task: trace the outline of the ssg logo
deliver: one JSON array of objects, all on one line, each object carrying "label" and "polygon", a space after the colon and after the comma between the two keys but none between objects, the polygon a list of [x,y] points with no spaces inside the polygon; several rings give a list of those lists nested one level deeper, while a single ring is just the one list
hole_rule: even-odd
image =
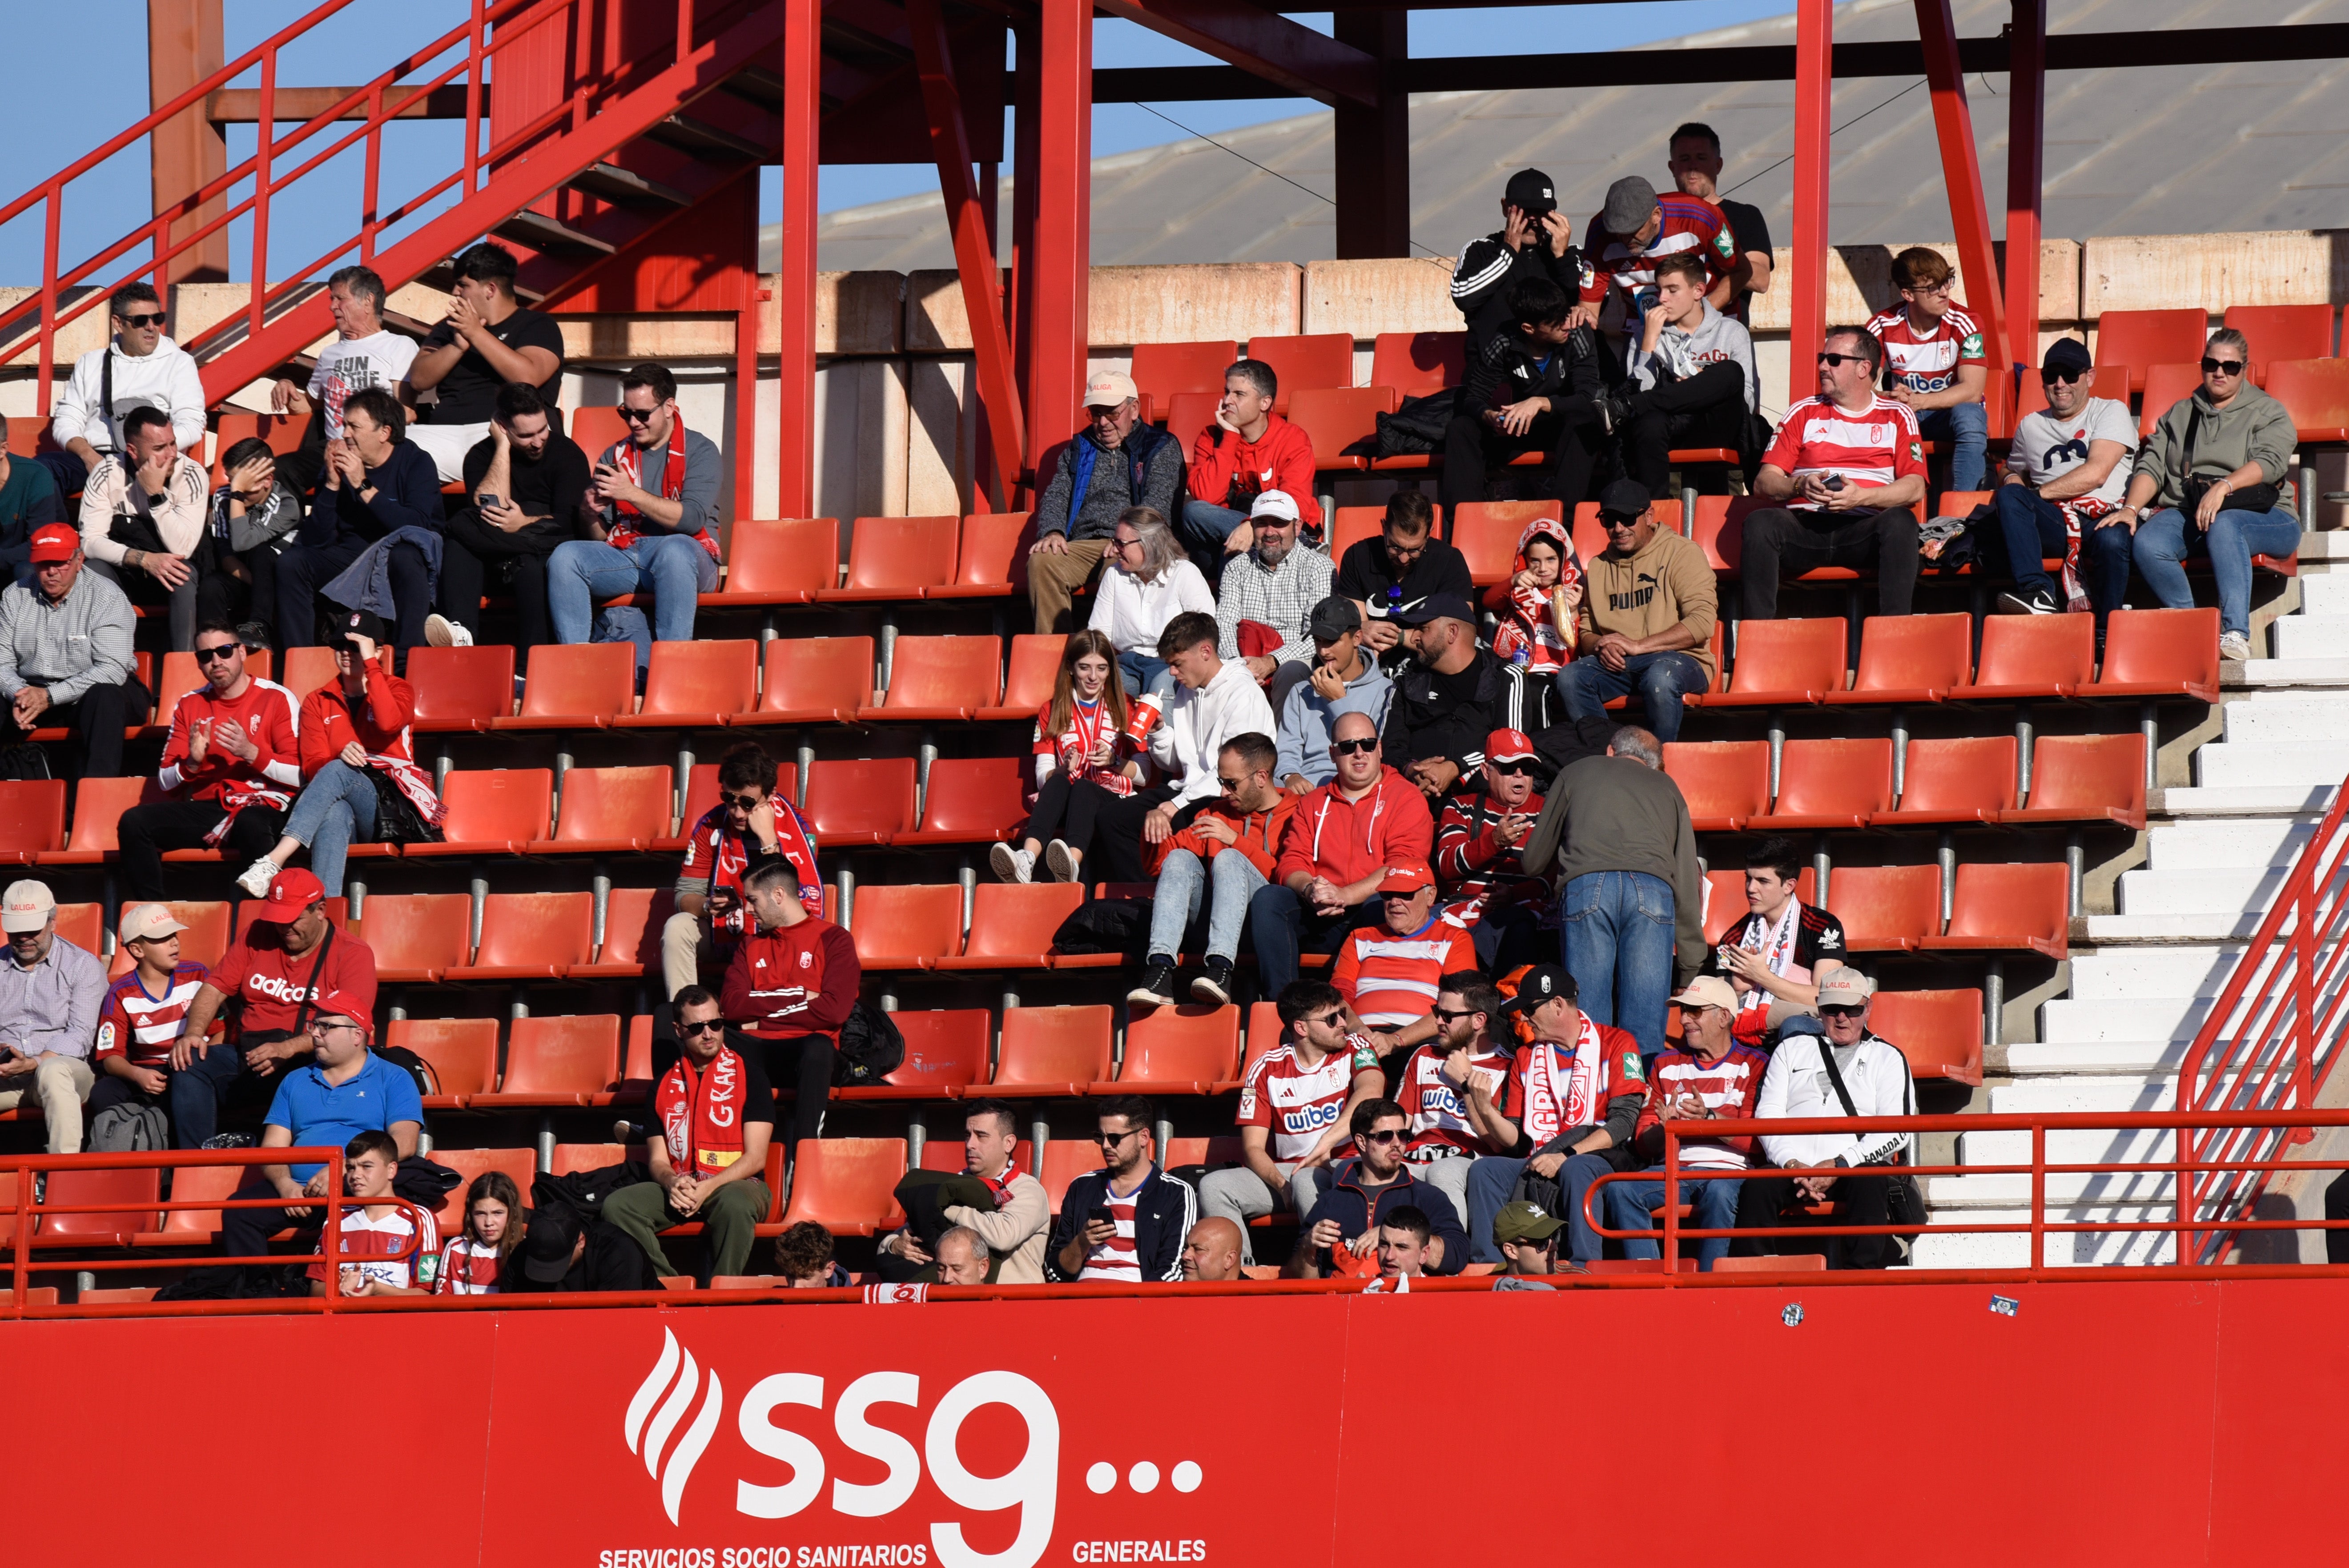
[{"label": "ssg logo", "polygon": [[666,1470],[661,1467],[661,1452],[700,1389],[700,1372],[690,1352],[681,1348],[672,1331],[664,1330],[664,1346],[653,1368],[630,1402],[624,1419],[624,1436],[630,1453],[641,1453],[647,1474],[660,1481],[662,1503],[672,1525],[678,1523],[678,1506],[686,1484],[714,1433],[724,1398],[722,1386],[713,1368],[708,1376],[708,1390],[698,1412],[668,1454]]}]

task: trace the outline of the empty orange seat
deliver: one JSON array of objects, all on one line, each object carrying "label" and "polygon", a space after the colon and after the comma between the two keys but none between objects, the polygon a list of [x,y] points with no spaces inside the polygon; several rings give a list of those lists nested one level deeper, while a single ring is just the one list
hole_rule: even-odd
[{"label": "empty orange seat", "polygon": [[449,969],[465,965],[471,957],[471,901],[467,893],[373,895],[365,902],[359,932],[375,955],[378,981],[420,983],[438,982]]},{"label": "empty orange seat", "polygon": [[1747,820],[1766,812],[1769,803],[1769,742],[1760,740],[1738,742],[1671,742],[1663,747],[1664,770],[1678,784],[1687,803],[1694,827],[1701,830],[1743,830]]},{"label": "empty orange seat", "polygon": [[1898,810],[1871,815],[1872,827],[1971,822],[1992,824],[2017,806],[2017,741],[2012,736],[1913,740],[1906,752],[1904,788]]},{"label": "empty orange seat", "polygon": [[2062,961],[2068,954],[2070,871],[2063,861],[2030,863],[1963,863],[1958,866],[1953,887],[1951,913],[1947,934],[1930,938],[1921,944],[1928,949],[2023,948]]},{"label": "empty orange seat", "polygon": [[843,587],[820,590],[815,596],[819,602],[854,602],[921,598],[926,588],[949,584],[956,571],[960,517],[948,515],[913,517],[860,517],[854,521],[847,573]]},{"label": "empty orange seat", "polygon": [[1975,680],[1950,694],[1957,699],[2005,701],[2069,697],[2092,680],[2094,673],[2093,616],[2069,614],[2050,615],[1999,615],[1985,620]]},{"label": "empty orange seat", "polygon": [[57,905],[57,935],[92,954],[99,954],[103,940],[103,905],[93,902],[70,903],[61,903]]},{"label": "empty orange seat", "polygon": [[490,1092],[495,1087],[498,1049],[498,1024],[495,1018],[393,1019],[387,1026],[383,1043],[412,1051],[429,1065],[438,1092],[424,1099],[425,1109],[461,1109],[471,1097]]},{"label": "empty orange seat", "polygon": [[1345,389],[1353,387],[1353,340],[1350,334],[1340,332],[1294,335],[1258,335],[1249,338],[1247,356],[1266,364],[1275,371],[1277,388],[1274,412],[1288,418],[1295,392],[1305,390]]},{"label": "empty orange seat", "polygon": [[959,954],[962,947],[964,892],[959,883],[938,884],[862,884],[855,889],[851,930],[861,965],[866,969],[927,967],[936,959]]},{"label": "empty orange seat", "polygon": [[871,759],[817,760],[810,769],[802,814],[820,842],[828,848],[851,844],[883,845],[915,825],[916,765],[911,758]]},{"label": "empty orange seat", "polygon": [[601,1170],[624,1162],[631,1157],[643,1157],[644,1146],[634,1147],[618,1143],[559,1143],[554,1145],[551,1173],[559,1176],[585,1171]]},{"label": "empty orange seat", "polygon": [[[2206,313],[2198,307],[2105,311],[2097,322],[2095,362],[2099,372],[2113,365],[2134,367],[2128,392],[2142,392],[2146,387],[2146,368],[2159,363],[2192,363],[2201,356],[2209,329]],[[2107,386],[2103,394],[2108,397],[2124,397],[2127,394]]]},{"label": "empty orange seat", "polygon": [[1849,691],[1827,691],[1823,698],[1828,704],[1899,704],[1941,701],[1969,680],[1971,658],[1971,622],[1968,614],[1871,616],[1863,623],[1861,652],[1857,674]]},{"label": "empty orange seat", "polygon": [[[212,1243],[220,1228],[222,1211],[216,1207],[191,1207],[163,1210],[160,1225],[148,1234],[133,1238],[133,1246],[202,1247]],[[233,1165],[174,1166],[170,1200],[171,1203],[215,1204],[231,1198],[239,1185],[247,1169]]]},{"label": "empty orange seat", "polygon": [[2219,611],[2212,605],[2193,608],[2116,611],[2109,617],[2104,661],[2096,682],[2080,691],[2083,696],[2142,696],[2182,695],[2214,703],[2220,699],[2220,659],[2218,649]]},{"label": "empty orange seat", "polygon": [[505,1069],[497,1093],[471,1097],[472,1108],[583,1107],[608,1102],[620,1076],[620,1019],[607,1014],[517,1018],[511,1024]]},{"label": "empty orange seat", "polygon": [[30,863],[36,855],[66,850],[67,783],[61,779],[0,781],[0,862]]},{"label": "empty orange seat", "polygon": [[975,716],[983,720],[1029,721],[1050,698],[1057,678],[1060,659],[1068,641],[1064,635],[1021,634],[1012,637],[1007,676],[999,703],[983,708]]},{"label": "empty orange seat", "polygon": [[492,719],[492,729],[606,728],[613,718],[632,713],[635,707],[635,649],[629,642],[540,645],[533,649],[519,715]]},{"label": "empty orange seat", "polygon": [[2002,813],[2001,820],[2009,823],[2108,820],[2137,830],[2146,825],[2145,740],[2141,733],[2112,736],[2038,737],[2033,748],[2030,794],[2026,808]]},{"label": "empty orange seat", "polygon": [[890,661],[889,686],[880,704],[861,706],[856,715],[861,721],[928,722],[967,720],[999,700],[1002,651],[1000,639],[990,636],[900,636],[895,640]]},{"label": "empty orange seat", "polygon": [[1374,388],[1303,388],[1289,399],[1286,418],[1307,435],[1312,445],[1316,472],[1337,470],[1361,471],[1368,467],[1368,458],[1348,454],[1347,449],[1367,438],[1375,441],[1377,414],[1385,411],[1384,394]]},{"label": "empty orange seat", "polygon": [[966,1088],[983,1079],[987,1074],[993,1031],[991,1014],[985,1008],[899,1011],[888,1015],[905,1042],[904,1059],[879,1085],[834,1089],[834,1098],[853,1099],[941,1099],[957,1097]]},{"label": "empty orange seat", "polygon": [[403,846],[404,857],[523,853],[532,842],[549,838],[554,773],[548,769],[452,770],[442,782],[441,797],[446,811],[441,842],[417,842]]},{"label": "empty orange seat", "polygon": [[536,1173],[535,1151],[528,1149],[493,1148],[450,1150],[437,1145],[429,1158],[459,1174],[460,1181],[446,1196],[446,1201],[436,1215],[437,1226],[444,1240],[462,1232],[465,1196],[474,1178],[492,1171],[501,1171],[514,1181],[527,1206]]},{"label": "empty orange seat", "polygon": [[1045,1145],[1039,1179],[1045,1189],[1053,1212],[1058,1214],[1069,1186],[1076,1177],[1101,1170],[1104,1164],[1098,1144],[1090,1140],[1050,1140]]},{"label": "empty orange seat", "polygon": [[675,910],[673,889],[666,888],[611,888],[606,897],[604,927],[594,964],[570,965],[565,975],[571,979],[626,978],[660,973],[662,928]]},{"label": "empty orange seat", "polygon": [[529,842],[527,851],[533,854],[644,852],[667,832],[670,820],[675,772],[667,767],[570,769],[564,777],[560,815],[552,837]]},{"label": "empty orange seat", "polygon": [[419,733],[481,731],[514,710],[515,649],[508,645],[461,647],[419,646],[409,651],[407,676],[416,694],[412,728]]},{"label": "empty orange seat", "polygon": [[1555,500],[1464,503],[1452,510],[1449,540],[1467,560],[1473,581],[1480,587],[1506,582],[1512,571],[1517,542],[1527,525],[1539,517],[1563,522],[1564,511]]},{"label": "empty orange seat", "polygon": [[[150,1168],[141,1170],[109,1169],[79,1169],[51,1171],[42,1202],[44,1209],[36,1234],[41,1245],[129,1246],[134,1237],[158,1231],[160,1197],[160,1170]],[[133,1208],[105,1212],[61,1213],[57,1209],[103,1204],[139,1205]]]},{"label": "empty orange seat", "polygon": [[471,965],[450,967],[443,978],[453,981],[514,981],[561,978],[572,965],[587,965],[593,958],[593,892],[584,892],[552,893],[491,893],[484,898],[478,950]]},{"label": "empty orange seat", "polygon": [[1028,816],[1022,791],[1022,773],[1029,764],[1026,758],[978,758],[934,760],[929,772],[920,828],[912,833],[896,835],[892,841],[902,844],[991,843],[1013,838]]},{"label": "empty orange seat", "polygon": [[854,722],[858,708],[871,703],[874,689],[874,644],[870,636],[833,637],[777,637],[765,649],[763,690],[756,710],[733,715],[729,723],[737,727],[779,724],[845,723]]},{"label": "empty orange seat", "polygon": [[2191,396],[2202,382],[2199,362],[2158,363],[2144,366],[2141,377],[2142,403],[2138,420],[2140,436],[2149,435],[2172,407]]},{"label": "empty orange seat", "polygon": [[71,830],[63,849],[41,851],[36,860],[43,865],[98,864],[119,851],[118,828],[120,814],[137,805],[164,798],[153,775],[135,778],[84,777],[75,787],[75,804]]},{"label": "empty orange seat", "polygon": [[636,714],[620,713],[612,721],[616,727],[715,727],[727,723],[731,716],[746,713],[756,705],[759,646],[754,639],[655,643],[652,646],[643,701]]},{"label": "empty orange seat", "polygon": [[1783,745],[1778,797],[1771,814],[1753,818],[1748,826],[1754,830],[1824,830],[1864,828],[1872,814],[1891,810],[1893,803],[1893,742],[1886,738],[1789,740]]},{"label": "empty orange seat", "polygon": [[1177,394],[1221,395],[1227,368],[1241,356],[1237,343],[1227,339],[1175,343],[1142,344],[1133,346],[1130,374],[1139,390],[1162,410]]},{"label": "empty orange seat", "polygon": [[1174,394],[1165,404],[1165,428],[1187,460],[1201,432],[1216,423],[1220,397],[1220,381],[1217,390]]},{"label": "empty orange seat", "polygon": [[1734,665],[1725,691],[1702,696],[1706,707],[1817,703],[1844,686],[1847,625],[1838,618],[1742,620],[1737,627]]},{"label": "empty orange seat", "polygon": [[1112,1070],[1111,1009],[1107,1005],[1009,1008],[1004,1012],[997,1068],[987,1090],[988,1097],[1071,1097],[1084,1094],[1086,1086],[1110,1078]]},{"label": "empty orange seat", "polygon": [[784,1226],[803,1222],[817,1222],[833,1233],[868,1236],[904,1225],[905,1217],[895,1200],[894,1190],[907,1171],[906,1143],[903,1139],[823,1138],[804,1140],[797,1147],[789,1208],[781,1220]]},{"label": "empty orange seat", "polygon": [[974,890],[968,940],[960,956],[940,958],[929,966],[943,970],[1044,966],[1050,962],[1053,936],[1061,923],[1081,905],[1082,886],[1076,883],[1013,883],[980,882]]},{"label": "empty orange seat", "polygon": [[1346,552],[1353,545],[1364,540],[1379,537],[1382,531],[1384,508],[1370,506],[1337,507],[1330,540],[1330,553],[1334,561],[1341,561]]},{"label": "empty orange seat", "polygon": [[738,520],[729,532],[727,573],[719,593],[704,600],[723,604],[754,605],[806,603],[840,583],[838,520],[825,517],[809,519]]},{"label": "empty orange seat", "polygon": [[[1792,1253],[1787,1254],[1752,1256],[1727,1254],[1714,1260],[1712,1272],[1751,1273],[1797,1272],[1825,1272],[1827,1259],[1824,1253]],[[1781,1243],[1792,1238],[1782,1237],[1777,1239]]]},{"label": "empty orange seat", "polygon": [[630,437],[631,428],[615,407],[596,404],[564,411],[564,434],[579,447],[592,464],[605,452]]},{"label": "empty orange seat", "polygon": [[1879,991],[1870,1002],[1868,1030],[1901,1049],[1917,1078],[1948,1078],[1975,1087],[1982,1083],[1983,1058],[1983,1001],[1979,988],[1909,991]]},{"label": "empty orange seat", "polygon": [[1459,386],[1464,381],[1465,331],[1380,333],[1374,339],[1371,385],[1393,391],[1399,400]]},{"label": "empty orange seat", "polygon": [[1137,1011],[1129,1022],[1123,1060],[1114,1084],[1095,1083],[1091,1091],[1097,1095],[1139,1093],[1207,1094],[1219,1082],[1228,1081],[1236,1070],[1239,1040],[1240,1009],[1234,1006],[1213,1006],[1185,1005]]},{"label": "empty orange seat", "polygon": [[2349,441],[2349,358],[2277,359],[2268,363],[2263,389],[2284,405],[2293,419],[2301,442],[2335,446]]},{"label": "empty orange seat", "polygon": [[1008,596],[1024,584],[1027,547],[1033,542],[1032,514],[1025,511],[971,514],[963,518],[957,573],[952,583],[925,591],[926,597],[941,599]]},{"label": "empty orange seat", "polygon": [[1939,933],[1941,925],[1940,871],[1937,865],[1876,867],[1837,866],[1832,872],[1830,906],[1844,927],[1847,948],[1852,952],[1912,950]]},{"label": "empty orange seat", "polygon": [[2334,350],[2335,309],[2328,304],[2228,307],[2223,325],[2245,334],[2255,363],[2262,366],[2278,360],[2331,357]]}]

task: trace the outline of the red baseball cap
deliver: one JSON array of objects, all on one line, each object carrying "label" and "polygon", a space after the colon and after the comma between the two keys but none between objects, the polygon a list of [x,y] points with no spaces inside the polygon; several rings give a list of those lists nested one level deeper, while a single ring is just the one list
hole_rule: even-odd
[{"label": "red baseball cap", "polygon": [[341,990],[326,990],[316,1000],[316,1017],[345,1017],[360,1029],[364,1037],[371,1042],[373,1035],[372,1010],[347,992]]},{"label": "red baseball cap", "polygon": [[1387,871],[1377,890],[1381,895],[1394,893],[1411,894],[1432,885],[1434,880],[1431,870],[1424,862],[1391,868]]},{"label": "red baseball cap", "polygon": [[1532,759],[1537,754],[1527,734],[1515,728],[1502,727],[1490,732],[1485,746],[1485,755],[1490,761],[1511,762]]},{"label": "red baseball cap", "polygon": [[323,885],[310,871],[300,869],[289,869],[281,872],[270,885],[268,896],[252,918],[263,921],[283,923],[296,920],[308,907],[325,899]]},{"label": "red baseball cap", "polygon": [[68,561],[81,547],[81,537],[76,527],[61,522],[50,522],[36,530],[31,536],[29,560],[36,564]]}]

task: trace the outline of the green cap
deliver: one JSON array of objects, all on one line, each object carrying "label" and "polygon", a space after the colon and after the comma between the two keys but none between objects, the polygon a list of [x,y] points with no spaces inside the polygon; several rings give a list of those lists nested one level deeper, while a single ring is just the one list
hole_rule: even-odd
[{"label": "green cap", "polygon": [[1525,1201],[1509,1202],[1500,1210],[1493,1221],[1492,1233],[1495,1243],[1544,1242],[1563,1228],[1563,1222],[1548,1214],[1539,1205]]}]

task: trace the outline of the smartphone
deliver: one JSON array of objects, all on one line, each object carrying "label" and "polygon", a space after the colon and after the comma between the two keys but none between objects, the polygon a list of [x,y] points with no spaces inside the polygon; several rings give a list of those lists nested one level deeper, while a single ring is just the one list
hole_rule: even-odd
[{"label": "smartphone", "polygon": [[1839,491],[1846,488],[1845,477],[1839,474],[1836,474],[1831,476],[1824,481],[1824,488],[1833,491]]},{"label": "smartphone", "polygon": [[481,511],[499,507],[503,504],[497,493],[483,491],[477,497],[477,505]]},{"label": "smartphone", "polygon": [[1087,1217],[1088,1222],[1113,1223],[1113,1215],[1112,1210],[1104,1205],[1096,1205],[1088,1210]]}]

